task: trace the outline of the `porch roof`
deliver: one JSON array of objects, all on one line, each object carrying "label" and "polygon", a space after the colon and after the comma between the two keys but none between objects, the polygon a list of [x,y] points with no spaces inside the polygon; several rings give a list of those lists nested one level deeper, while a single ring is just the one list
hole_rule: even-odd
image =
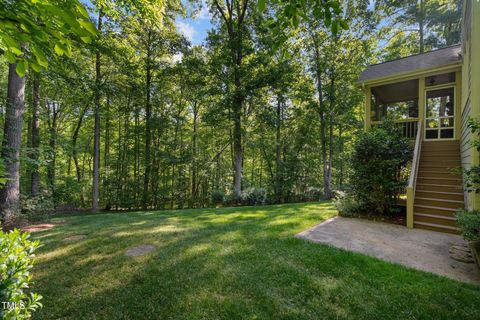
[{"label": "porch roof", "polygon": [[361,75],[358,82],[361,83],[376,81],[383,79],[412,73],[418,71],[427,71],[427,70],[460,63],[462,60],[462,50],[461,44],[456,45],[428,52],[377,64],[371,65],[366,68]]}]

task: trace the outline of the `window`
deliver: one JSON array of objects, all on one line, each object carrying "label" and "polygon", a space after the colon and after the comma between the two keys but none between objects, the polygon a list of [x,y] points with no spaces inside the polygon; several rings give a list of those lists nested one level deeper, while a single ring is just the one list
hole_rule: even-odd
[{"label": "window", "polygon": [[425,78],[425,86],[428,87],[433,86],[450,83],[454,83],[456,79],[455,78],[455,72],[451,72],[451,73],[436,75],[428,77]]},{"label": "window", "polygon": [[435,90],[430,90],[426,92],[426,98],[425,139],[450,139],[454,138],[454,87]]}]

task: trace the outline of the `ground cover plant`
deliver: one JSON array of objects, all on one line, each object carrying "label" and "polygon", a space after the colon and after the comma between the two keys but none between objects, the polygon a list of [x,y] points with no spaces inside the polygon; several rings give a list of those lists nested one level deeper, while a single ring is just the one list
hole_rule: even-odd
[{"label": "ground cover plant", "polygon": [[[475,319],[480,313],[480,287],[463,283],[385,262],[372,258],[295,238],[295,234],[335,215],[336,211],[330,202],[269,206],[98,214],[61,217],[56,220],[65,222],[52,229],[34,234],[45,245],[39,250],[38,263],[33,274],[37,291],[43,295],[44,307],[34,315],[36,319],[265,319],[352,319],[420,318],[425,319]],[[126,249],[142,245],[154,245],[154,251],[142,256],[132,257],[125,256]]]}]

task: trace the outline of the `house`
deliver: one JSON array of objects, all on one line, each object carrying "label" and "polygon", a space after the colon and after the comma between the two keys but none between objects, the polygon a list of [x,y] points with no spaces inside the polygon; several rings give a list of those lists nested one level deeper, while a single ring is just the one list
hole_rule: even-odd
[{"label": "house", "polygon": [[365,92],[365,129],[380,125],[386,116],[393,117],[405,136],[412,139],[415,145],[411,171],[407,192],[407,228],[421,228],[444,232],[455,233],[459,232],[455,222],[455,211],[459,208],[480,209],[480,197],[476,194],[464,192],[462,176],[458,168],[468,168],[473,165],[479,165],[479,153],[471,145],[472,135],[468,126],[468,119],[480,117],[480,0],[464,0],[462,36],[462,44],[452,46],[396,60],[369,66],[360,76],[359,83]]}]

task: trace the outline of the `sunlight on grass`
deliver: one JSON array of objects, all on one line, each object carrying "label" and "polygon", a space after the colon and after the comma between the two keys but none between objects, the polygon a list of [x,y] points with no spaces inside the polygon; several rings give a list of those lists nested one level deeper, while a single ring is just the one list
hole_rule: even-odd
[{"label": "sunlight on grass", "polygon": [[[333,216],[336,212],[330,202],[271,206],[143,212],[62,217],[67,223],[33,235],[46,244],[40,250],[34,274],[35,287],[44,297],[44,308],[34,316],[39,319],[104,319],[121,318],[138,319],[151,317],[167,319],[275,319],[364,318],[381,318],[386,314],[417,318],[468,318],[480,312],[480,288],[384,262],[371,258],[294,238],[295,234]],[[143,244],[154,245],[154,251],[142,256],[126,257],[125,250]],[[86,235],[86,239],[73,243],[65,242],[63,238],[76,234]]]}]

